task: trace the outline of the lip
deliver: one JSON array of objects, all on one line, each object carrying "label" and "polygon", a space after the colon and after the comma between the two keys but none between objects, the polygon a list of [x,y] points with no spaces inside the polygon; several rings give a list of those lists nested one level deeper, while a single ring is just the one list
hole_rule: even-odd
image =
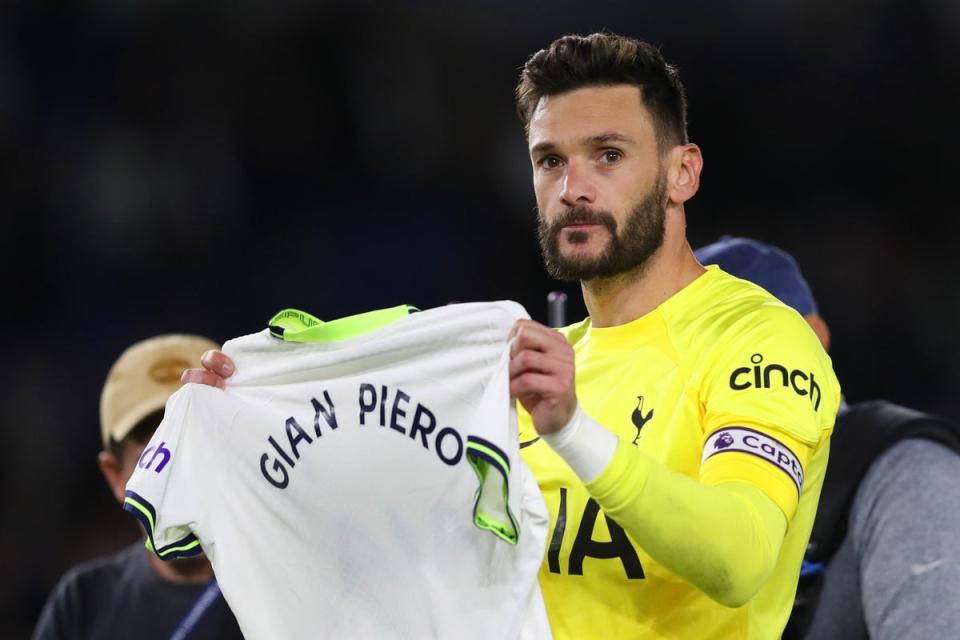
[{"label": "lip", "polygon": [[564,225],[562,229],[577,230],[583,230],[591,228],[601,226],[597,224],[587,223],[575,223],[573,224]]}]

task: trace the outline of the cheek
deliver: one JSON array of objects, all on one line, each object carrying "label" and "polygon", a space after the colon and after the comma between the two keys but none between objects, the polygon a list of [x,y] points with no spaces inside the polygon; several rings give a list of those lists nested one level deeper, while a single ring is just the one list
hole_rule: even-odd
[{"label": "cheek", "polygon": [[649,192],[638,187],[636,183],[622,184],[612,185],[609,194],[611,200],[608,200],[612,213],[613,211],[620,222],[629,217],[634,208],[644,201]]},{"label": "cheek", "polygon": [[124,475],[124,482],[126,482],[132,475],[136,468],[140,458],[146,445],[130,445],[124,450],[123,457],[122,472]]},{"label": "cheek", "polygon": [[139,460],[139,456],[129,461],[125,461],[123,468],[123,478],[124,484],[129,480],[133,473],[136,469],[136,466]]},{"label": "cheek", "polygon": [[624,168],[618,171],[613,171],[600,176],[598,180],[604,187],[607,193],[620,201],[627,201],[644,192],[648,181],[646,176],[635,171],[627,170]]},{"label": "cheek", "polygon": [[543,175],[535,175],[533,181],[534,193],[538,207],[542,210],[546,208],[559,199],[560,181],[552,175],[545,176]]},{"label": "cheek", "polygon": [[542,216],[546,213],[550,200],[549,196],[541,189],[535,186],[534,192],[537,208]]}]

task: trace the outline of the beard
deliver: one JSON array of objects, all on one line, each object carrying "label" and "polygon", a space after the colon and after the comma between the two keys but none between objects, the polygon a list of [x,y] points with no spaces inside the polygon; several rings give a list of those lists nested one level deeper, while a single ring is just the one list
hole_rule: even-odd
[{"label": "beard", "polygon": [[[542,256],[548,273],[556,279],[564,281],[580,281],[609,278],[635,271],[641,272],[653,254],[662,246],[665,233],[665,215],[666,182],[663,175],[658,175],[654,188],[630,211],[621,234],[618,225],[612,213],[577,206],[564,211],[552,223],[547,223],[542,214],[538,211],[538,234]],[[596,257],[576,258],[562,255],[559,244],[563,227],[576,223],[601,225],[607,229],[610,239],[604,250]],[[584,243],[589,238],[585,232],[574,231],[569,233],[569,241],[574,244]]]}]

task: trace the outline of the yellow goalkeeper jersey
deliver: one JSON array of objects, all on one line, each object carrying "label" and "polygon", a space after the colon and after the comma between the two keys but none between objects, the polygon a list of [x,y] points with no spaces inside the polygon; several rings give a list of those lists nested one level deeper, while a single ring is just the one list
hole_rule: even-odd
[{"label": "yellow goalkeeper jersey", "polygon": [[[622,439],[668,467],[709,486],[735,480],[752,484],[774,501],[784,513],[789,525],[772,574],[756,596],[740,608],[725,608],[651,558],[618,524],[608,519],[567,464],[536,434],[528,414],[521,411],[521,452],[541,486],[551,519],[540,581],[554,635],[558,638],[640,638],[682,640],[779,638],[792,607],[801,562],[813,522],[826,467],[829,441],[841,393],[828,356],[803,318],[759,287],[713,267],[652,312],[624,326],[593,328],[589,319],[562,330],[575,350],[577,395],[583,411]],[[744,544],[736,553],[750,554],[750,545]],[[664,526],[669,526],[671,514],[664,513]]]}]

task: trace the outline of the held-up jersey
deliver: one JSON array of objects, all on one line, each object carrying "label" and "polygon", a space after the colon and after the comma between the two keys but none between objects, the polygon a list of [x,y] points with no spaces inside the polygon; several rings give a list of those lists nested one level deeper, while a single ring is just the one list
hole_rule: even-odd
[{"label": "held-up jersey", "polygon": [[[713,267],[652,312],[626,325],[608,328],[593,328],[588,319],[563,331],[576,352],[576,390],[581,407],[592,418],[657,461],[708,486],[735,480],[752,484],[773,500],[785,515],[789,525],[773,572],[759,593],[741,608],[723,607],[652,559],[620,526],[606,517],[570,468],[536,433],[526,412],[521,415],[521,453],[533,471],[544,494],[551,520],[548,549],[539,575],[553,631],[557,638],[756,639],[778,638],[790,612],[804,550],[809,537],[825,471],[829,439],[841,394],[829,359],[811,329],[797,313],[760,288]],[[741,553],[751,553],[746,542]]]},{"label": "held-up jersey", "polygon": [[170,398],[163,421],[147,447],[128,486],[125,508],[139,518],[148,532],[149,545],[164,559],[205,552],[246,638],[550,638],[550,633],[536,576],[545,545],[546,511],[536,483],[518,454],[516,410],[509,397],[507,336],[515,320],[527,315],[516,302],[459,304],[412,314],[404,306],[325,323],[291,309],[275,316],[270,330],[229,341],[222,350],[236,362],[237,372],[225,390],[189,384]]}]

